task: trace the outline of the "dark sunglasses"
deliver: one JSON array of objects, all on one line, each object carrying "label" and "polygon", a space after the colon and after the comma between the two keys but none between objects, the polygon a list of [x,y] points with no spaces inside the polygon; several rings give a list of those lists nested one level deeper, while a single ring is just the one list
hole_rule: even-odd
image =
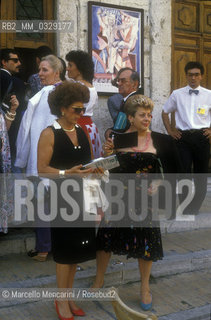
[{"label": "dark sunglasses", "polygon": [[18,58],[10,58],[7,60],[11,60],[15,63],[16,63],[21,60]]},{"label": "dark sunglasses", "polygon": [[81,107],[83,108],[72,106],[71,106],[74,110],[75,113],[80,114],[81,112],[85,113],[86,109],[87,108]]}]

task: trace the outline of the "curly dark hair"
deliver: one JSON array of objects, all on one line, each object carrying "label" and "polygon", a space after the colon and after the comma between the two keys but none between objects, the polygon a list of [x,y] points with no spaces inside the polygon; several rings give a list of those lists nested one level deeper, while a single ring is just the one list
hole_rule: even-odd
[{"label": "curly dark hair", "polygon": [[71,50],[66,56],[66,60],[69,62],[73,62],[82,75],[84,80],[85,80],[91,83],[92,85],[92,81],[94,77],[94,64],[92,58],[87,52],[80,50]]},{"label": "curly dark hair", "polygon": [[0,52],[0,57],[1,67],[2,65],[2,60],[8,61],[10,57],[10,54],[14,54],[18,55],[17,51],[15,49],[11,49],[5,48],[3,49],[1,49]]},{"label": "curly dark hair", "polygon": [[76,82],[64,81],[63,83],[59,85],[51,92],[50,93],[48,97],[48,102],[50,107],[51,113],[59,117],[61,116],[61,109],[62,107],[67,108],[72,104],[76,102],[79,102],[86,103],[89,101],[90,97],[90,93],[88,88],[80,83]]}]

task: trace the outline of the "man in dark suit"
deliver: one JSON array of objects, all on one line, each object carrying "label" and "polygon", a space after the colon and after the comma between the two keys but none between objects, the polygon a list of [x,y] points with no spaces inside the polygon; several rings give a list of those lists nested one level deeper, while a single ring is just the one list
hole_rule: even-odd
[{"label": "man in dark suit", "polygon": [[25,86],[23,81],[14,75],[18,74],[21,66],[20,60],[15,50],[11,49],[2,49],[0,52],[1,65],[0,74],[0,103],[4,99],[6,95],[13,93],[17,98],[19,102],[19,106],[16,111],[16,116],[14,121],[13,121],[8,133],[9,137],[11,153],[12,167],[14,162],[16,153],[16,149],[15,145],[18,131],[22,117],[26,107],[25,96]]},{"label": "man in dark suit", "polygon": [[120,109],[122,103],[123,97],[121,94],[117,93],[113,95],[108,98],[107,103],[108,109],[112,119],[115,124],[115,119],[116,119]]},{"label": "man in dark suit", "polygon": [[[114,123],[114,127],[115,129],[116,120],[118,123],[118,117],[120,113],[124,113],[124,105],[126,101],[131,95],[136,94],[136,93],[141,94],[139,91],[140,80],[139,73],[134,70],[130,68],[126,67],[119,70],[117,76],[112,82],[113,85],[118,87],[119,93],[122,97],[121,102],[117,101],[117,105],[112,105],[115,110],[116,117],[114,118],[113,119]],[[122,126],[124,127],[118,128],[118,130],[125,131],[128,127],[128,123],[126,119],[126,114],[125,117],[125,125]],[[105,131],[105,137],[108,138],[112,130],[110,128]],[[115,111],[111,109],[111,103],[110,105],[110,109],[109,110],[111,114]]]},{"label": "man in dark suit", "polygon": [[[123,97],[124,102],[126,102],[126,101],[131,95],[136,93],[139,87],[140,83],[140,78],[138,72],[130,68],[123,68],[121,69],[120,69],[115,80],[116,85],[118,88],[119,92]],[[121,107],[120,106],[120,111],[123,111],[123,103]]]}]

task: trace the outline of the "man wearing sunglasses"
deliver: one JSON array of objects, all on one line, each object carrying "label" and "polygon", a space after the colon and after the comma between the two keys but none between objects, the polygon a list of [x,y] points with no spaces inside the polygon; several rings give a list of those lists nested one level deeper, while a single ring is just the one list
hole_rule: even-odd
[{"label": "man wearing sunglasses", "polygon": [[1,49],[0,52],[1,69],[0,70],[0,103],[8,97],[9,102],[11,94],[16,95],[19,102],[19,106],[16,111],[16,115],[12,123],[8,133],[9,135],[10,144],[11,156],[13,171],[15,171],[13,164],[15,159],[16,149],[15,145],[18,131],[23,114],[25,110],[26,105],[25,98],[25,86],[23,81],[15,76],[20,72],[21,63],[19,57],[17,53],[14,49]]},{"label": "man wearing sunglasses", "polygon": [[[7,91],[7,90],[13,79],[13,75],[19,73],[19,68],[20,70],[21,63],[17,54],[13,49],[3,49],[0,51],[1,65],[1,70],[0,74],[1,84],[0,82],[1,90],[1,100],[2,100]],[[12,91],[11,89],[10,93]]]}]

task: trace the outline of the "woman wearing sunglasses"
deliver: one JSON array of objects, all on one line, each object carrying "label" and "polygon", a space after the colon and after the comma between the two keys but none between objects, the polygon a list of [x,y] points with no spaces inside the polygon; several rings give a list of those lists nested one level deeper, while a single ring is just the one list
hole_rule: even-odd
[{"label": "woman wearing sunglasses", "polygon": [[[151,309],[152,305],[152,296],[150,292],[149,281],[152,264],[152,262],[163,258],[163,253],[159,223],[152,224],[152,196],[157,192],[159,184],[153,178],[160,178],[162,171],[169,173],[177,172],[180,167],[180,161],[172,138],[166,135],[151,131],[149,127],[151,123],[153,106],[152,100],[142,95],[136,95],[129,97],[125,105],[125,112],[131,125],[127,132],[137,132],[138,136],[138,145],[116,150],[120,166],[112,171],[116,173],[121,173],[120,178],[122,177],[125,189],[127,189],[127,173],[129,173],[131,178],[136,182],[136,190],[135,214],[143,216],[146,209],[147,214],[144,223],[131,221],[129,217],[128,218],[126,227],[118,227],[119,224],[113,225],[110,223],[104,222],[98,232],[97,241],[97,273],[95,282],[93,287],[99,288],[103,286],[105,272],[112,252],[118,254],[138,259],[140,275],[141,275],[140,302],[141,308],[146,311]],[[112,138],[108,138],[104,146],[106,156],[115,152]],[[146,191],[144,199],[148,198],[148,204],[143,205],[143,199],[140,203],[141,194]],[[130,212],[132,207],[128,203],[128,198],[124,203],[126,208],[125,213]],[[142,179],[147,179],[148,183],[148,189],[142,186]],[[132,193],[130,200],[134,195]]]},{"label": "woman wearing sunglasses", "polygon": [[[49,94],[48,100],[52,114],[56,115],[58,119],[49,127],[42,132],[38,146],[38,169],[40,176],[50,174],[59,178],[57,181],[57,187],[63,182],[68,182],[68,178],[76,179],[76,184],[82,182],[81,178],[91,173],[93,169],[86,169],[82,170],[82,165],[91,161],[91,151],[89,141],[81,127],[76,124],[85,111],[84,106],[89,100],[89,91],[87,87],[77,82],[73,83],[66,81]],[[83,224],[82,217],[83,192],[81,189],[75,192],[71,189],[70,193],[72,198],[76,201],[80,208],[80,214],[78,218],[80,222],[78,227],[72,222],[61,221],[61,228],[52,226],[51,230],[53,259],[56,263],[56,271],[58,288],[64,288],[68,289],[72,288],[77,264],[95,258],[96,253],[95,240],[95,229]],[[60,319],[73,320],[73,315],[80,316],[84,316],[85,314],[82,309],[78,308],[74,302],[69,300],[63,301],[55,301],[56,311]],[[58,216],[60,208],[66,208],[67,212],[69,207],[66,201],[61,199],[58,192]]]},{"label": "woman wearing sunglasses", "polygon": [[[39,75],[43,88],[29,100],[27,108],[22,119],[16,143],[17,147],[16,159],[15,164],[17,167],[24,168],[27,175],[35,185],[36,190],[37,176],[38,175],[37,168],[37,146],[40,135],[43,129],[52,124],[56,117],[51,114],[48,102],[48,95],[54,88],[62,83],[60,77],[63,70],[63,67],[60,60],[55,55],[47,55],[49,56],[43,57],[39,66]],[[35,249],[29,251],[28,256],[37,261],[44,262],[47,258],[48,254],[51,250],[51,246],[50,229],[42,227],[41,228],[37,227],[35,230],[36,234],[36,244]],[[36,206],[36,198],[35,201]]]},{"label": "woman wearing sunglasses", "polygon": [[102,148],[99,133],[97,128],[95,124],[92,120],[92,118],[94,111],[98,106],[98,97],[97,92],[92,83],[94,76],[94,65],[91,56],[86,52],[79,50],[74,50],[69,52],[66,56],[66,60],[68,61],[67,69],[68,73],[68,77],[80,82],[86,86],[87,86],[90,92],[90,98],[89,102],[85,104],[86,111],[80,119],[78,123],[84,130],[91,142],[93,155],[94,158],[98,158],[102,156]]}]

